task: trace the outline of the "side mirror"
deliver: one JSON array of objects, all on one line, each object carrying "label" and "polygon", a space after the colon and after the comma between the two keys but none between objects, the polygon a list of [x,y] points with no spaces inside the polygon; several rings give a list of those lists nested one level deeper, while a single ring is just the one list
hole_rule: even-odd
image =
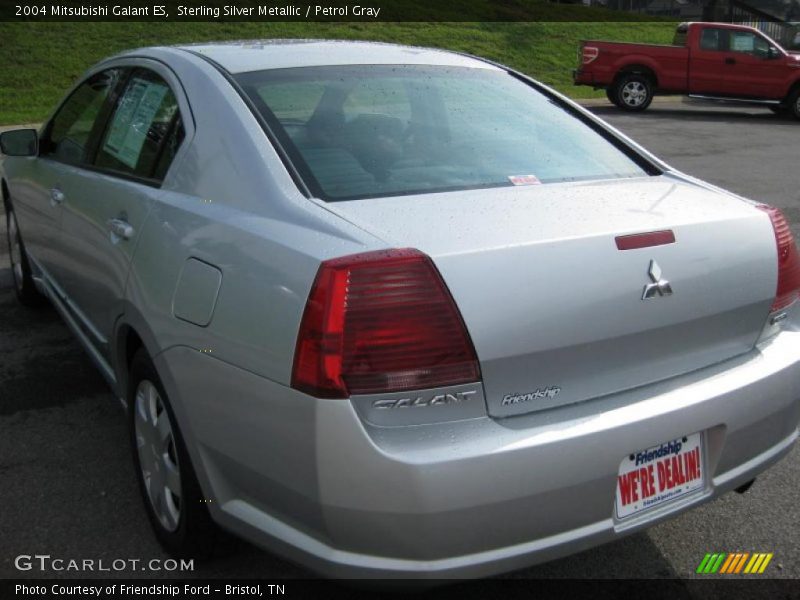
[{"label": "side mirror", "polygon": [[0,152],[9,156],[19,156],[23,157],[30,156],[36,156],[38,151],[38,135],[36,129],[20,129],[0,133]]},{"label": "side mirror", "polygon": [[782,55],[778,49],[773,46],[769,46],[767,57],[769,59],[777,59],[781,57]]}]

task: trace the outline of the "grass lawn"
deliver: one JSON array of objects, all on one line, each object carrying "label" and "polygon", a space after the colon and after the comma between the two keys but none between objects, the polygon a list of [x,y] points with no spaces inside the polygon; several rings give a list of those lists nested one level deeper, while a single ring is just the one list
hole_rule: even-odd
[{"label": "grass lawn", "polygon": [[42,121],[74,80],[97,60],[122,50],[144,46],[215,40],[266,38],[325,38],[375,40],[437,47],[469,52],[505,63],[577,99],[604,95],[585,87],[574,87],[571,82],[571,70],[577,65],[577,45],[580,40],[589,38],[658,43],[669,43],[672,38],[675,22],[645,22],[522,22],[422,23],[287,23],[169,22],[165,23],[53,22],[0,23],[0,54],[4,59],[0,68],[0,125]]}]

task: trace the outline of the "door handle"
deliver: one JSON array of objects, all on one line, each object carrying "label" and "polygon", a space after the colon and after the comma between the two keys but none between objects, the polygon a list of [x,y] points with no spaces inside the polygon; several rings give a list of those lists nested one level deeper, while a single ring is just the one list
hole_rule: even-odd
[{"label": "door handle", "polygon": [[727,64],[731,65],[736,64],[736,59],[731,57],[729,57],[725,59],[725,64]]},{"label": "door handle", "polygon": [[114,218],[107,221],[108,228],[111,233],[119,238],[127,240],[131,238],[134,233],[134,229],[128,222],[123,219],[118,218]]},{"label": "door handle", "polygon": [[51,202],[53,206],[59,205],[65,201],[65,195],[59,188],[55,187],[50,190],[50,194]]}]

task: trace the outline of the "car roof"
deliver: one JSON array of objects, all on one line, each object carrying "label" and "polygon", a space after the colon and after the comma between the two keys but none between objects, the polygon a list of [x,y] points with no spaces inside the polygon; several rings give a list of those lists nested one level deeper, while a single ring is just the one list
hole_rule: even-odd
[{"label": "car roof", "polygon": [[381,64],[430,65],[487,69],[496,70],[495,66],[478,59],[442,50],[376,42],[333,40],[295,39],[268,39],[180,45],[176,47],[203,55],[214,61],[231,73],[239,73],[269,69],[337,65]]}]

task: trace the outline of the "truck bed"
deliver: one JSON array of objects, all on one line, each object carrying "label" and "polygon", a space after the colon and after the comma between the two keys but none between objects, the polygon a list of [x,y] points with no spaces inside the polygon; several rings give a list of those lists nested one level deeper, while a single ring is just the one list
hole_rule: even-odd
[{"label": "truck bed", "polygon": [[581,80],[580,83],[602,87],[609,86],[619,71],[623,60],[626,65],[639,64],[659,74],[658,86],[661,91],[683,91],[687,89],[689,69],[689,52],[688,47],[662,44],[615,42],[599,40],[584,40],[581,48],[593,47],[599,50],[599,59],[591,63],[586,71],[587,79]]}]

